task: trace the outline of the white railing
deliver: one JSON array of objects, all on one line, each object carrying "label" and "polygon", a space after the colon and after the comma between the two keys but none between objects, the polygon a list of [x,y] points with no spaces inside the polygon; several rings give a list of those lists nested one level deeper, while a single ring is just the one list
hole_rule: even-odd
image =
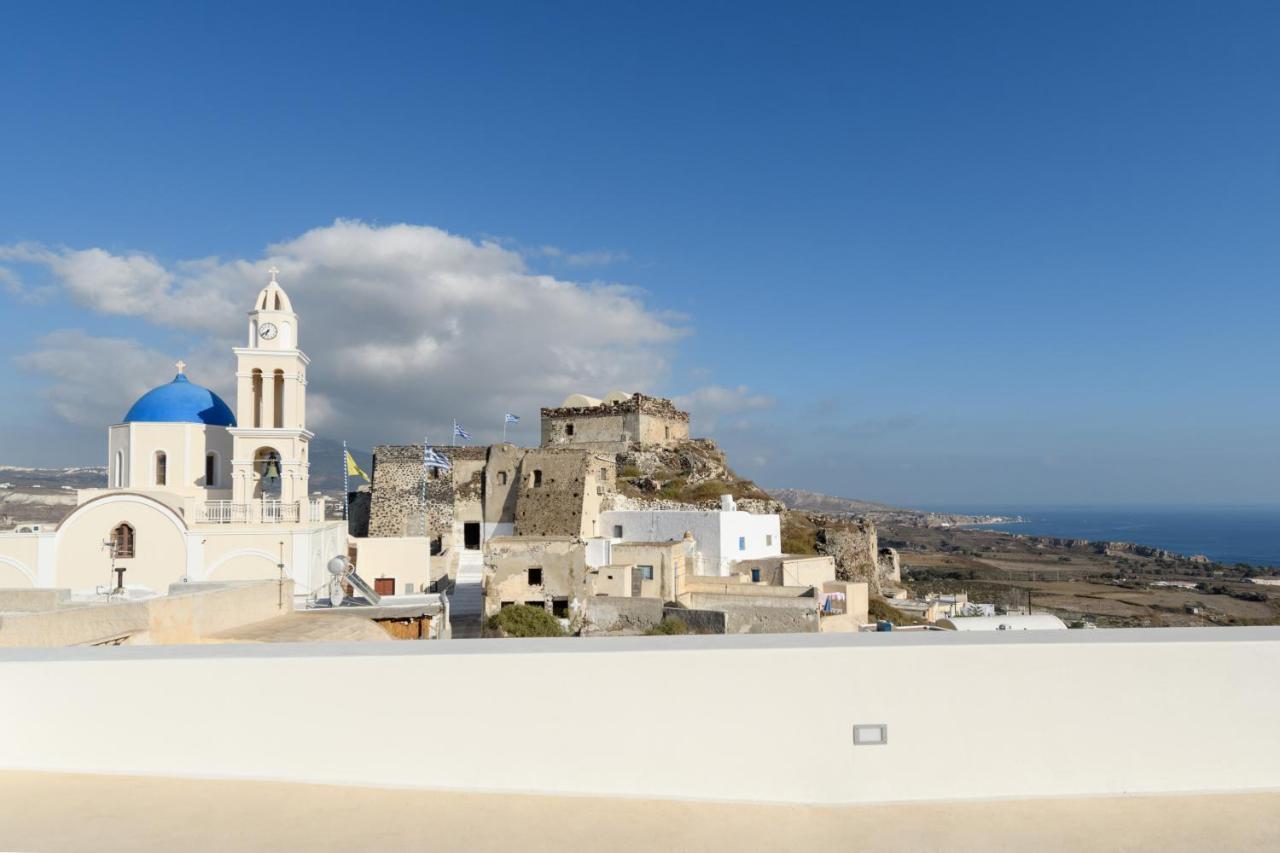
[{"label": "white railing", "polygon": [[195,502],[191,507],[191,518],[194,523],[219,524],[265,524],[298,523],[303,519],[312,523],[325,521],[325,507],[323,499],[307,500],[303,509],[302,502],[285,502],[277,500],[265,500],[242,503],[226,500]]},{"label": "white railing", "polygon": [[200,503],[196,504],[196,514],[195,521],[203,523],[247,523],[250,517],[251,504],[237,503],[230,501],[220,500]]}]

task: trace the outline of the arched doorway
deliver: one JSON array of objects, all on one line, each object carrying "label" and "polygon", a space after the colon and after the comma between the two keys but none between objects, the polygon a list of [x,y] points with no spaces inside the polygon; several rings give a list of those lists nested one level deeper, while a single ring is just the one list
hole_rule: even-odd
[{"label": "arched doorway", "polygon": [[272,447],[262,447],[255,452],[253,465],[254,479],[254,499],[279,500],[281,495],[281,488],[283,473],[280,454]]}]

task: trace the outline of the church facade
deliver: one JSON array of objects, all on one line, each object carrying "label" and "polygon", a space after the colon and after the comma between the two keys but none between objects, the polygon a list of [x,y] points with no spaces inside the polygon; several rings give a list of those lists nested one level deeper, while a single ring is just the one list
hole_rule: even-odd
[{"label": "church facade", "polygon": [[120,423],[108,427],[108,487],[79,491],[75,508],[56,528],[27,533],[0,533],[0,587],[55,587],[85,593],[117,588],[162,593],[175,582],[290,578],[301,596],[327,583],[326,561],[348,550],[343,521],[326,521],[323,500],[311,498],[308,487],[310,431],[306,428],[307,357],[299,348],[299,319],[274,272],[249,312],[247,346],[234,349],[237,361],[235,410],[210,390],[190,380],[181,361],[175,379],[144,394],[129,409]]}]

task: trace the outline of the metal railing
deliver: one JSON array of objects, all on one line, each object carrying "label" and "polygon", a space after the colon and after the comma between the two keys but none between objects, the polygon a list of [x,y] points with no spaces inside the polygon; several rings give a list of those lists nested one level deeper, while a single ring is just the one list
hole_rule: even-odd
[{"label": "metal railing", "polygon": [[226,500],[197,502],[194,506],[194,523],[220,524],[266,524],[299,523],[303,516],[307,522],[323,522],[325,510],[323,500],[306,500],[306,507],[303,511],[299,503],[274,500],[265,500],[242,503]]}]

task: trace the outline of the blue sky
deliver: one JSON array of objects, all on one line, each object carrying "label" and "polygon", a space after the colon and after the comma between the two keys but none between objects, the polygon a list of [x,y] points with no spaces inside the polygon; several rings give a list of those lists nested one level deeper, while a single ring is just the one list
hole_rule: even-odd
[{"label": "blue sky", "polygon": [[[403,4],[8,4],[0,12],[0,346],[1,460],[10,464],[92,463],[104,456],[104,424],[183,355],[205,383],[226,390],[230,362],[217,362],[242,319],[269,259],[279,259],[296,306],[322,335],[302,341],[315,360],[318,432],[366,445],[407,440],[464,416],[479,439],[495,439],[508,398],[526,415],[518,439],[536,440],[536,402],[555,403],[567,387],[601,395],[612,382],[682,398],[742,472],[764,483],[902,503],[1274,503],[1280,470],[1275,382],[1280,203],[1280,9],[1265,3],[1066,4]],[[413,351],[412,396],[364,387],[360,368]],[[361,305],[364,269],[418,301],[411,312]],[[520,314],[511,295],[551,278],[563,293]],[[633,323],[643,331],[620,354],[609,344]],[[203,324],[195,293],[216,294]],[[528,366],[518,383],[500,375],[508,364]],[[505,269],[498,297],[488,263]]]}]

